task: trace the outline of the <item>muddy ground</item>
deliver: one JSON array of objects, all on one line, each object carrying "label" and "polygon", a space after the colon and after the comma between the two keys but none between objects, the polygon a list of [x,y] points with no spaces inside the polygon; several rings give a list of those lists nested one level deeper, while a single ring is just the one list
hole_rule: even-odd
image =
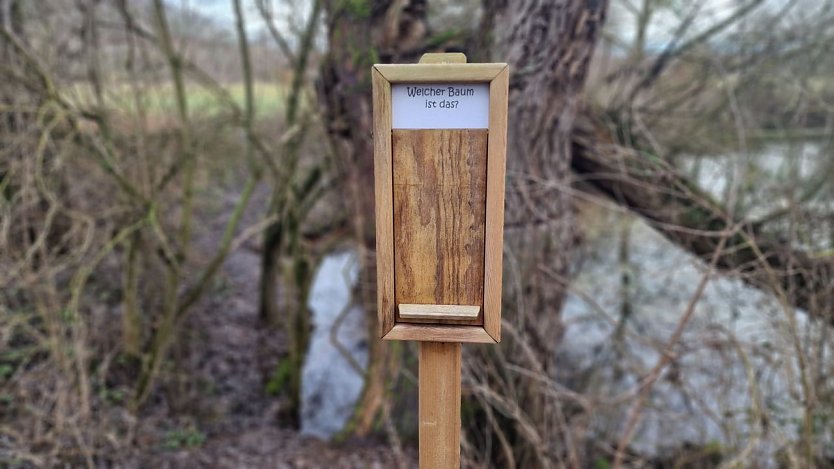
[{"label": "muddy ground", "polygon": [[[230,254],[211,289],[190,314],[185,325],[186,345],[177,348],[169,387],[158,392],[136,436],[141,448],[127,460],[129,466],[162,468],[195,467],[240,468],[379,468],[416,466],[414,452],[408,449],[400,462],[393,451],[382,439],[354,439],[336,444],[301,435],[294,429],[287,426],[281,415],[284,402],[280,397],[267,395],[266,384],[277,363],[286,353],[286,338],[282,332],[265,328],[259,319],[257,290],[260,272],[260,236],[256,236]],[[236,201],[235,196],[225,196],[217,206],[202,209],[199,217],[205,221],[197,231],[197,248],[207,256],[215,250],[225,223]],[[269,189],[263,185],[258,190],[241,226],[242,230],[255,223],[263,216]]]}]

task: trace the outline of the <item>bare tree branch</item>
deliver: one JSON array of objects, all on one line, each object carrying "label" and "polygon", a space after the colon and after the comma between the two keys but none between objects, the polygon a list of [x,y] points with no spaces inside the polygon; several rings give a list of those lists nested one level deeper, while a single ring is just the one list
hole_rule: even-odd
[{"label": "bare tree branch", "polygon": [[[740,224],[742,228],[726,241],[726,246],[715,264],[720,270],[738,272],[744,281],[758,288],[776,293],[780,291],[788,292],[788,300],[792,306],[806,310],[813,317],[834,323],[831,311],[834,300],[834,260],[833,256],[815,257],[793,248],[784,241],[761,234],[750,222],[730,218],[728,211],[667,164],[656,158],[619,145],[613,139],[610,130],[585,112],[578,120],[573,136],[572,168],[582,185],[600,192],[645,218],[647,222],[673,242],[699,257],[706,258],[716,250],[726,226]],[[773,282],[767,270],[777,273],[777,285]]]}]

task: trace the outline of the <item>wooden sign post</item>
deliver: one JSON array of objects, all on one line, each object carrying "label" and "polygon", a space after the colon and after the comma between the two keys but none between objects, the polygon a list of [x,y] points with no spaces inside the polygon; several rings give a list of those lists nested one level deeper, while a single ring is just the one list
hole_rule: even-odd
[{"label": "wooden sign post", "polygon": [[467,64],[464,54],[425,54],[418,65],[375,65],[372,70],[373,92],[379,335],[384,340],[420,340],[419,373],[419,451],[421,468],[451,468],[460,466],[461,342],[498,343],[500,339],[504,188],[506,149],[508,66],[502,63]]}]

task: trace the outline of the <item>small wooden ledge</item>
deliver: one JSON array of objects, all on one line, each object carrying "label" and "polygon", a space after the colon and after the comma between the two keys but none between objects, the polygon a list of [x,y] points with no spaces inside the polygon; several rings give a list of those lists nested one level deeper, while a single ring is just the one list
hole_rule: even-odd
[{"label": "small wooden ledge", "polygon": [[384,340],[406,340],[428,342],[451,342],[474,343],[488,343],[493,344],[498,342],[487,333],[483,327],[479,326],[440,325],[424,324],[396,324],[387,334],[381,338]]},{"label": "small wooden ledge", "polygon": [[447,305],[425,304],[398,304],[399,317],[403,319],[422,320],[450,319],[455,320],[472,320],[477,319],[481,309],[479,305]]}]

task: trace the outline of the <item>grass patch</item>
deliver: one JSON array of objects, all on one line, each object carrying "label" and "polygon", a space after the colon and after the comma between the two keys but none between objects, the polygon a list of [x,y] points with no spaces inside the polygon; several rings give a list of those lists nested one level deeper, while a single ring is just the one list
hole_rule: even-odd
[{"label": "grass patch", "polygon": [[200,446],[205,442],[206,438],[205,434],[192,426],[182,429],[177,429],[166,432],[164,440],[162,444],[163,449],[168,450],[174,450],[195,448]]},{"label": "grass patch", "polygon": [[[169,83],[165,83],[146,87],[141,91],[141,101],[149,118],[175,117],[178,113],[174,87]],[[256,117],[266,117],[283,114],[289,87],[281,83],[269,82],[255,82],[254,87]],[[225,105],[212,90],[189,82],[186,87],[188,109],[191,116],[196,118],[213,116],[227,110]],[[137,105],[132,87],[126,84],[108,86],[105,95],[105,104],[109,110],[119,114],[132,115],[137,114]],[[67,89],[68,96],[81,107],[95,107],[95,101],[92,89],[88,84],[77,84]],[[234,83],[223,86],[239,108],[243,109],[245,105],[245,88],[243,83]]]}]

